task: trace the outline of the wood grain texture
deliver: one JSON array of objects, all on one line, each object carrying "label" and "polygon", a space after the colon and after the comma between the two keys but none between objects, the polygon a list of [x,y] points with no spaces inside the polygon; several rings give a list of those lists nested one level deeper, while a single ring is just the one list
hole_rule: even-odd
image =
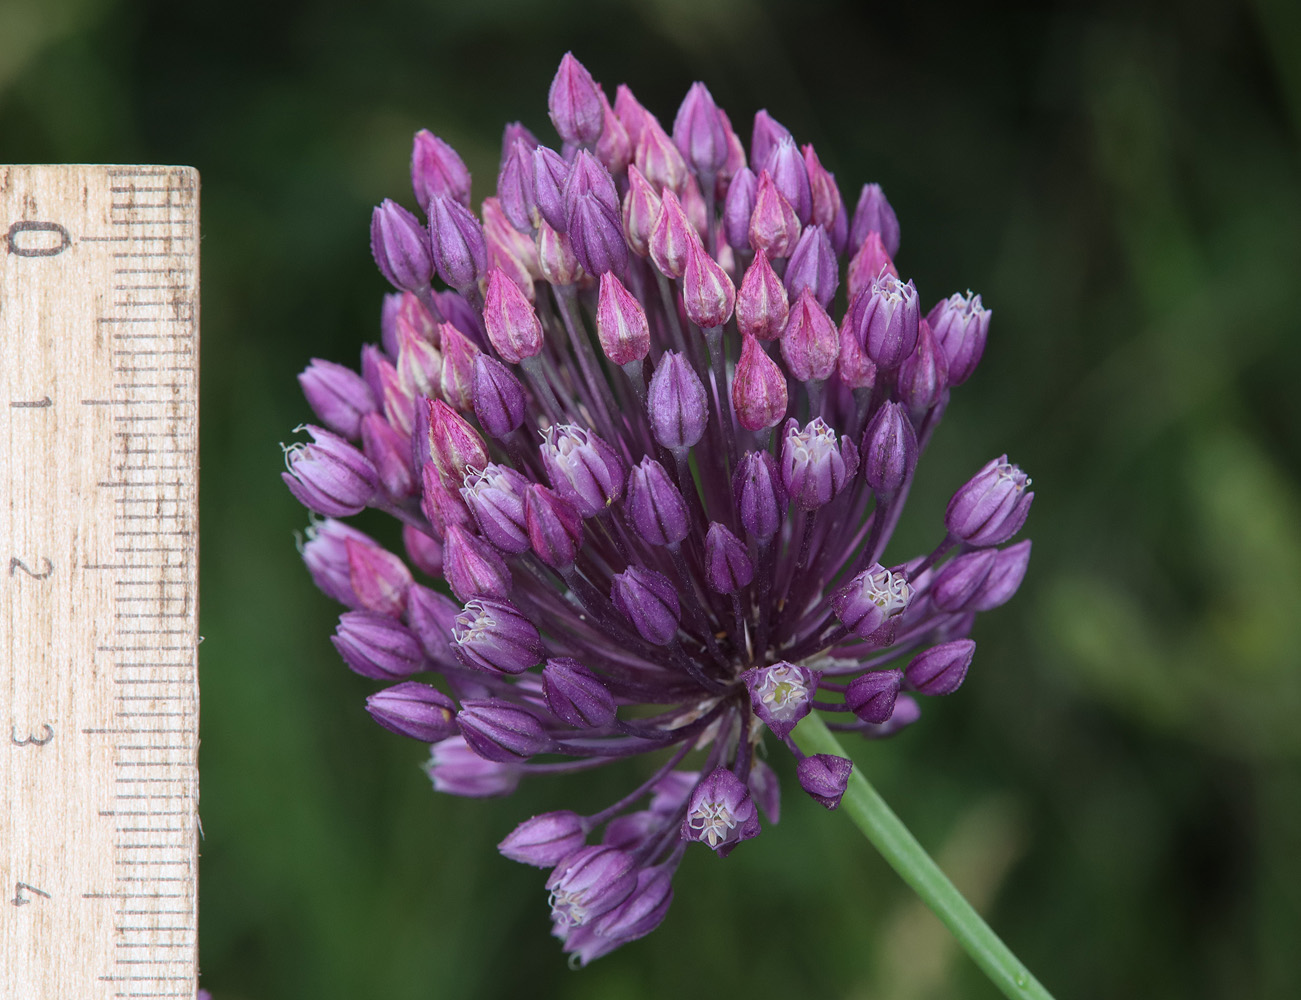
[{"label": "wood grain texture", "polygon": [[0,998],[194,997],[196,989],[198,677],[197,673],[198,175],[184,167],[0,166]]}]

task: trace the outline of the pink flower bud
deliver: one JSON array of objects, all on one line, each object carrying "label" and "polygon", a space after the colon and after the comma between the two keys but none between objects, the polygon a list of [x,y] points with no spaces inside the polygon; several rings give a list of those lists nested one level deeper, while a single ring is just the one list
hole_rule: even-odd
[{"label": "pink flower bud", "polygon": [[523,359],[537,355],[542,350],[543,338],[542,326],[532,306],[516,284],[501,269],[494,269],[489,276],[483,315],[489,340],[503,360],[511,364],[517,364]]},{"label": "pink flower bud", "polygon": [[645,358],[649,352],[650,340],[648,321],[644,310],[638,301],[612,272],[601,274],[596,322],[598,335],[603,351],[612,363],[620,366]]},{"label": "pink flower bud", "polygon": [[754,336],[744,336],[741,355],[736,367],[732,388],[733,406],[739,423],[748,430],[757,431],[776,426],[785,416],[788,404],[786,381],[781,369],[770,359]]},{"label": "pink flower bud", "polygon": [[633,252],[644,258],[650,255],[650,239],[661,210],[661,199],[636,166],[629,166],[628,171],[629,189],[623,201],[622,220],[626,238]]},{"label": "pink flower bud", "polygon": [[757,252],[762,251],[772,259],[788,257],[794,249],[803,230],[795,210],[774,184],[772,176],[765,170],[758,177],[754,206],[750,221],[749,240],[751,248]]},{"label": "pink flower bud", "polygon": [[727,322],[733,312],[736,293],[731,279],[723,269],[704,248],[696,238],[688,244],[688,255],[683,280],[682,292],[685,310],[689,319],[703,329],[720,327]]},{"label": "pink flower bud", "polygon": [[738,295],[735,308],[738,326],[742,334],[753,336],[761,340],[773,340],[780,336],[786,327],[789,314],[789,303],[785,286],[774,270],[763,252],[758,252],[744,275]]},{"label": "pink flower bud", "polygon": [[839,352],[839,340],[837,327],[819,303],[810,289],[806,288],[801,293],[790,313],[790,317],[781,339],[781,352],[791,376],[801,382],[826,380],[836,369]]},{"label": "pink flower bud", "polygon": [[660,210],[650,236],[649,247],[650,256],[658,269],[669,278],[681,278],[686,270],[689,245],[699,239],[688,219],[675,192],[666,188],[663,193]]}]

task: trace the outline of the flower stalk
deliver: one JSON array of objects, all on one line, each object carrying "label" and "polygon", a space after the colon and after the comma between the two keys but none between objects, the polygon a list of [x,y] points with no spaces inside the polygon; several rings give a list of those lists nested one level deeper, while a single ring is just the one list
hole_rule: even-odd
[{"label": "flower stalk", "polygon": [[[853,769],[839,806],[880,854],[943,923],[975,963],[1009,1000],[1052,1000],[1052,995],[1031,973],[958,890],[858,768]],[[820,753],[844,757],[847,753],[817,713],[813,713],[795,730],[794,739],[801,750],[811,754]]]}]

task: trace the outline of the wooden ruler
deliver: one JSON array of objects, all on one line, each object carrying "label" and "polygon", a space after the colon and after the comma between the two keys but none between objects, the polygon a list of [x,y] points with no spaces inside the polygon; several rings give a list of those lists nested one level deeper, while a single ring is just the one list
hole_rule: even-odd
[{"label": "wooden ruler", "polygon": [[191,167],[0,166],[0,999],[193,997],[196,993],[198,733],[197,620],[198,176]]}]

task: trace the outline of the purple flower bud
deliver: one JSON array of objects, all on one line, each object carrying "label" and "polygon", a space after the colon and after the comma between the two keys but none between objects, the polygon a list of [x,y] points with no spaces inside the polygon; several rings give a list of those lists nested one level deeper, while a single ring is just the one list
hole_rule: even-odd
[{"label": "purple flower bud", "polygon": [[458,201],[444,197],[433,197],[429,209],[429,232],[433,261],[439,275],[449,286],[462,293],[474,288],[487,269],[486,245],[482,228],[478,220],[469,209]]},{"label": "purple flower bud", "polygon": [[410,440],[391,427],[379,413],[371,412],[363,417],[360,426],[364,453],[374,466],[386,493],[396,501],[416,494],[417,486],[410,462]]},{"label": "purple flower bud", "polygon": [[476,599],[468,602],[456,619],[452,631],[453,643],[458,653],[467,665],[493,673],[519,674],[540,662],[544,654],[540,636],[534,624],[506,600]]},{"label": "purple flower bud", "polygon": [[893,714],[886,722],[879,724],[868,724],[861,726],[858,730],[865,738],[876,739],[885,738],[896,734],[914,723],[920,718],[921,710],[915,698],[907,694],[900,694],[897,698]]},{"label": "purple flower bud", "polygon": [[812,194],[806,164],[793,140],[788,136],[779,140],[772,148],[765,160],[756,162],[771,174],[774,184],[794,210],[802,225],[809,225],[812,212]]},{"label": "purple flower bud", "polygon": [[546,146],[537,146],[532,153],[535,204],[540,217],[559,232],[565,232],[568,224],[568,208],[565,202],[564,193],[569,178],[570,166],[558,153]]},{"label": "purple flower bud", "polygon": [[580,848],[559,863],[546,883],[554,922],[560,929],[582,927],[624,902],[637,887],[637,864],[632,854],[606,846],[590,846]]},{"label": "purple flower bud", "polygon": [[787,421],[784,431],[781,458],[781,477],[787,494],[809,512],[826,505],[847,486],[857,471],[859,461],[857,451],[848,437],[842,436],[838,442],[836,432],[819,416],[801,429],[794,418]]},{"label": "purple flower bud", "polygon": [[591,517],[605,510],[623,495],[625,479],[624,466],[617,453],[596,434],[572,424],[550,426],[540,450],[540,454],[552,486],[561,496],[575,505],[583,517]]},{"label": "purple flower bud", "polygon": [[502,161],[506,158],[510,149],[516,141],[520,141],[530,150],[538,145],[538,141],[532,132],[519,121],[507,123],[503,130],[502,147]]},{"label": "purple flower bud", "polygon": [[405,564],[399,557],[376,544],[346,538],[344,542],[349,568],[349,582],[359,608],[397,618],[405,612],[408,588],[414,583]]},{"label": "purple flower bud", "polygon": [[878,646],[888,645],[892,642],[895,621],[905,612],[913,596],[913,589],[902,572],[888,570],[874,562],[869,568],[856,576],[831,599],[836,616],[851,633]]},{"label": "purple flower bud", "polygon": [[393,201],[387,199],[373,210],[371,225],[371,251],[376,264],[383,276],[396,288],[413,291],[427,288],[435,270],[428,235],[414,215]]},{"label": "purple flower bud", "polygon": [[721,856],[726,856],[740,841],[758,836],[760,829],[757,811],[746,786],[731,771],[719,766],[702,780],[693,791],[687,813],[682,823],[681,834],[683,840],[703,842]]},{"label": "purple flower bud", "polygon": [[403,545],[409,560],[420,571],[432,577],[441,577],[443,573],[443,553],[441,541],[433,535],[406,523],[402,528]]},{"label": "purple flower bud", "polygon": [[954,613],[968,610],[969,604],[981,589],[998,559],[998,551],[991,548],[962,554],[948,562],[936,573],[930,595],[936,607],[944,611]]},{"label": "purple flower bud", "polygon": [[749,335],[762,340],[773,340],[780,336],[786,327],[789,315],[789,301],[785,287],[763,252],[755,254],[754,260],[747,269],[737,295],[735,310],[738,327],[743,335]]},{"label": "purple flower bud", "polygon": [[811,289],[806,288],[799,292],[781,339],[781,352],[791,376],[800,382],[823,381],[835,372],[839,356],[839,336],[837,327],[819,303]]},{"label": "purple flower bud", "polygon": [[537,147],[517,138],[508,146],[498,175],[497,193],[503,213],[513,227],[522,233],[530,233],[536,228],[537,204],[534,182],[534,166],[533,149]]},{"label": "purple flower bud", "polygon": [[825,169],[811,144],[807,144],[801,148],[809,180],[812,202],[811,220],[814,225],[821,226],[830,233],[838,215],[843,214],[842,200],[833,175]]},{"label": "purple flower bud", "polygon": [[375,397],[366,382],[358,373],[343,365],[313,357],[310,364],[297,378],[309,404],[320,420],[328,429],[349,439],[356,439],[360,434],[360,423],[363,416],[378,409]]},{"label": "purple flower bud", "polygon": [[563,722],[581,729],[610,727],[616,721],[616,703],[611,693],[597,676],[576,660],[569,658],[553,658],[548,660],[543,672],[543,688],[548,707]]},{"label": "purple flower bud", "polygon": [[661,210],[661,198],[639,170],[634,165],[628,168],[629,187],[622,206],[622,221],[627,242],[634,253],[643,258],[650,256],[650,239]]},{"label": "purple flower bud", "polygon": [[442,400],[428,400],[427,407],[429,422],[428,440],[429,446],[429,457],[443,477],[450,482],[460,482],[470,468],[482,468],[489,463],[489,454],[486,444],[470,424]]},{"label": "purple flower bud", "polygon": [[839,284],[839,262],[827,232],[820,226],[814,225],[804,230],[792,253],[785,272],[785,285],[791,299],[797,298],[805,289],[810,290],[825,311],[834,296]]},{"label": "purple flower bud", "polygon": [[589,152],[581,150],[570,166],[563,190],[566,218],[571,221],[575,208],[584,197],[594,197],[597,203],[609,214],[617,218],[620,213],[620,200],[609,171]]},{"label": "purple flower bud", "polygon": [[358,606],[357,598],[351,587],[349,560],[346,545],[349,540],[378,548],[373,539],[347,524],[331,519],[326,519],[306,529],[307,540],[301,549],[303,559],[315,584],[328,596],[352,609]]},{"label": "purple flower bud", "polygon": [[424,658],[415,636],[399,622],[389,616],[366,611],[350,611],[342,614],[331,641],[350,669],[366,677],[382,680],[402,679],[425,668]]},{"label": "purple flower bud", "polygon": [[935,305],[927,317],[936,341],[947,359],[949,384],[956,386],[966,381],[977,367],[985,348],[992,313],[983,307],[980,296],[969,293],[964,296],[956,293]]},{"label": "purple flower bud", "polygon": [[379,476],[372,462],[341,437],[314,425],[305,427],[314,440],[310,444],[296,443],[285,449],[287,472],[282,473],[282,478],[296,499],[311,510],[328,517],[347,516],[361,512],[374,496],[379,484]]},{"label": "purple flower bud", "polygon": [[818,682],[819,673],[786,661],[769,666],[749,669],[740,675],[747,688],[755,714],[783,741],[800,721],[810,713]]},{"label": "purple flower bud", "polygon": [[444,540],[444,576],[457,599],[464,601],[477,597],[505,598],[510,593],[511,579],[509,571],[495,548],[487,542],[476,537],[459,524],[448,524]]},{"label": "purple flower bud", "polygon": [[690,175],[684,158],[654,116],[647,114],[643,117],[641,135],[636,143],[634,161],[651,185],[662,193],[671,190],[680,195],[684,190]]},{"label": "purple flower bud", "polygon": [[705,387],[686,358],[675,351],[665,351],[650,380],[647,404],[653,433],[657,441],[666,448],[676,451],[694,447],[702,437],[708,421],[708,408]]},{"label": "purple flower bud", "polygon": [[723,217],[725,235],[728,244],[738,250],[750,249],[750,227],[756,199],[758,182],[754,173],[747,167],[743,167],[732,179],[724,202]]},{"label": "purple flower bud", "polygon": [[687,263],[683,277],[682,292],[685,311],[690,320],[703,329],[719,327],[726,323],[733,313],[736,293],[732,280],[724,270],[705,249],[698,239],[692,239],[688,245]]},{"label": "purple flower bud", "polygon": [[897,217],[879,185],[865,183],[855,210],[850,230],[850,249],[856,253],[871,231],[878,233],[887,252],[891,258],[897,256],[900,243],[900,229]]},{"label": "purple flower bud", "polygon": [[766,163],[772,150],[783,140],[791,138],[792,133],[770,116],[765,108],[756,113],[753,126],[750,161],[762,167]]},{"label": "purple flower bud", "polygon": [[848,301],[852,302],[857,298],[861,291],[869,287],[873,281],[886,272],[898,278],[898,272],[882,244],[879,233],[870,233],[857,252],[852,258],[848,267],[846,284]]},{"label": "purple flower bud", "polygon": [[440,668],[458,663],[453,644],[452,630],[461,609],[454,601],[442,594],[414,583],[409,589],[407,598],[408,626],[416,636],[427,657]]},{"label": "purple flower bud", "polygon": [[582,518],[575,506],[551,490],[537,484],[531,484],[525,489],[523,510],[529,542],[533,550],[544,563],[555,568],[564,568],[573,564],[583,536]]},{"label": "purple flower bud", "polygon": [[508,369],[500,362],[480,352],[474,359],[472,374],[472,395],[474,410],[480,424],[489,434],[498,439],[505,438],[522,424],[525,414],[526,402],[522,385]]},{"label": "purple flower bud", "polygon": [[828,809],[833,810],[837,808],[846,789],[853,765],[847,758],[825,754],[817,754],[801,760],[797,766],[797,777],[802,788],[813,798]]},{"label": "purple flower bud", "polygon": [[590,72],[568,51],[563,58],[551,85],[548,97],[549,116],[558,133],[564,141],[577,146],[591,146],[600,136],[604,124],[603,108],[599,89]]},{"label": "purple flower bud", "polygon": [[543,349],[543,328],[532,306],[516,284],[501,269],[494,269],[489,275],[484,304],[484,322],[490,343],[504,361],[510,364],[517,364],[523,359],[535,356]]},{"label": "purple flower bud", "polygon": [[738,422],[749,431],[760,431],[777,425],[786,414],[788,403],[786,380],[782,371],[767,355],[753,336],[743,336],[742,351],[733,376],[732,393],[733,406]]},{"label": "purple flower bud", "polygon": [[665,576],[652,570],[636,565],[613,577],[611,598],[617,609],[631,622],[642,637],[654,645],[667,645],[676,636],[680,615],[680,607],[675,587]]},{"label": "purple flower bud", "polygon": [[1017,591],[1026,573],[1031,552],[1031,541],[1027,539],[996,553],[997,558],[987,577],[967,607],[969,611],[981,612],[994,609],[1007,602]]},{"label": "purple flower bud", "polygon": [[644,541],[653,546],[677,546],[690,532],[690,518],[684,498],[662,465],[647,456],[640,464],[632,469],[628,482],[626,505],[628,520]]},{"label": "purple flower bud", "polygon": [[720,118],[719,110],[705,84],[698,82],[693,84],[678,110],[673,127],[673,139],[689,165],[698,175],[713,176],[726,164],[729,151],[727,133]]},{"label": "purple flower bud", "polygon": [[673,898],[672,879],[676,865],[670,862],[638,871],[636,888],[625,901],[597,919],[592,928],[597,937],[622,944],[643,937],[660,925],[667,914]]},{"label": "purple flower bud", "polygon": [[870,671],[850,682],[845,695],[846,707],[861,721],[872,724],[886,723],[894,713],[896,702],[903,679],[903,671],[896,669]]},{"label": "purple flower bud", "polygon": [[775,460],[765,451],[752,451],[743,455],[733,476],[733,491],[737,509],[742,525],[762,544],[766,544],[779,530],[788,502]]},{"label": "purple flower bud", "polygon": [[627,270],[628,246],[624,238],[619,208],[609,208],[593,193],[578,196],[568,218],[568,233],[576,259],[588,274],[597,276],[610,272],[621,274]]},{"label": "purple flower bud", "polygon": [[788,257],[797,245],[802,229],[797,213],[783,194],[778,190],[770,173],[765,170],[759,173],[749,231],[749,246],[757,252],[762,252],[773,259]]},{"label": "purple flower bud", "polygon": [[650,236],[648,247],[651,258],[658,269],[669,278],[681,278],[686,272],[691,245],[699,240],[687,217],[677,196],[671,189],[664,189],[660,209]]},{"label": "purple flower bud", "polygon": [[370,695],[367,699],[366,709],[378,724],[395,733],[428,743],[438,742],[458,732],[454,721],[456,706],[447,695],[428,685],[417,682],[403,682]]},{"label": "purple flower bud", "polygon": [[585,820],[577,814],[568,810],[547,813],[533,817],[517,826],[498,846],[499,852],[511,860],[541,868],[552,868],[567,856],[584,846],[587,832]]},{"label": "purple flower bud", "polygon": [[511,794],[518,785],[522,772],[517,766],[488,761],[472,751],[459,734],[432,746],[431,758],[426,768],[436,791],[466,797],[490,797]]},{"label": "purple flower bud", "polygon": [[948,359],[935,342],[929,323],[923,319],[919,325],[919,334],[916,348],[899,367],[896,383],[896,398],[904,405],[915,420],[920,421],[927,411],[939,403],[948,384]]},{"label": "purple flower bud", "polygon": [[513,763],[553,750],[554,742],[539,719],[527,709],[501,699],[466,699],[455,719],[465,743],[477,754],[487,760],[499,763]]},{"label": "purple flower bud", "polygon": [[953,538],[974,547],[981,547],[1001,544],[1015,535],[1023,525],[1034,496],[1028,489],[1032,481],[1015,465],[1008,463],[1007,456],[1003,455],[985,465],[977,474],[955,493],[946,510],[946,527]]},{"label": "purple flower bud", "polygon": [[918,296],[912,282],[902,283],[892,275],[887,274],[877,278],[851,305],[851,313],[858,342],[871,360],[880,368],[891,369],[896,367],[914,351],[918,339],[920,318]]},{"label": "purple flower bud", "polygon": [[975,642],[969,639],[959,639],[934,646],[915,657],[905,669],[905,678],[910,689],[924,695],[935,696],[951,694],[961,686],[974,656]]},{"label": "purple flower bud", "polygon": [[468,207],[470,203],[471,176],[462,159],[451,146],[427,130],[420,130],[414,137],[411,159],[411,181],[416,198],[422,209],[427,212],[431,201],[435,197],[449,197]]},{"label": "purple flower bud", "polygon": [[503,552],[518,553],[528,550],[529,542],[525,523],[523,494],[530,481],[512,468],[490,463],[479,470],[472,469],[467,472],[460,494],[474,516],[485,538]]},{"label": "purple flower bud", "polygon": [[649,354],[650,338],[648,321],[644,310],[638,301],[612,272],[601,273],[596,323],[599,339],[604,352],[611,362],[620,366],[643,359]]},{"label": "purple flower bud", "polygon": [[915,431],[901,403],[885,402],[869,423],[862,442],[862,453],[865,478],[878,497],[892,497],[908,482],[914,472],[918,455],[918,444]]},{"label": "purple flower bud", "polygon": [[705,558],[705,570],[707,579],[712,589],[725,594],[733,594],[749,584],[753,578],[754,568],[744,544],[721,523],[712,522],[706,535]]}]

